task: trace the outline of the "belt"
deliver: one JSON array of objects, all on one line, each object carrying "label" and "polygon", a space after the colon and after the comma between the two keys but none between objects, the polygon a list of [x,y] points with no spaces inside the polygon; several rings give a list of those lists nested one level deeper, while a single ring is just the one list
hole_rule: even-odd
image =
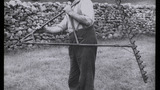
[{"label": "belt", "polygon": [[[73,29],[68,29],[68,33],[70,34],[73,33]],[[82,29],[77,29],[74,31],[78,31]]]}]

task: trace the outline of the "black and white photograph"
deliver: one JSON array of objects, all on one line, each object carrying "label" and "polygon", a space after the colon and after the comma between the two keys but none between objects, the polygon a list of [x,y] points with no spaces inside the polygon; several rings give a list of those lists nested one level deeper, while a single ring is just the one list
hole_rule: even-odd
[{"label": "black and white photograph", "polygon": [[4,90],[156,90],[155,83],[156,78],[155,71],[155,62],[156,28],[156,0],[4,0],[4,76],[3,74],[4,82]]}]

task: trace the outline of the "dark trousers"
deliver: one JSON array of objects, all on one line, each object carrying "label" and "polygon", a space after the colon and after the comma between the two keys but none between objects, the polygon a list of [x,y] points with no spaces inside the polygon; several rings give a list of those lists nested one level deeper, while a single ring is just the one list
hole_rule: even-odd
[{"label": "dark trousers", "polygon": [[[87,47],[89,46],[70,46],[69,48],[70,64],[70,71],[69,78],[68,82],[70,90],[94,90],[94,84],[95,68],[95,64],[97,49],[97,47],[93,46]],[[91,27],[84,29],[83,29],[76,31],[77,36],[79,41],[79,43],[86,44],[97,44],[97,40],[95,34],[95,32],[92,25]],[[71,33],[70,36],[70,43],[76,43],[75,38],[73,33]]]}]

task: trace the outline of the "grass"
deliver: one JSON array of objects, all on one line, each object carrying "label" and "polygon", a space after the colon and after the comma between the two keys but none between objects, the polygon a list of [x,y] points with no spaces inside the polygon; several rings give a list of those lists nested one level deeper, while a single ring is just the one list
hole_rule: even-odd
[{"label": "grass", "polygon": [[[69,90],[67,82],[68,82],[69,68],[70,63],[69,62],[68,50],[67,47],[53,46],[51,47],[44,47],[38,48],[31,50],[24,50],[15,52],[15,51],[4,53],[4,90]],[[141,58],[144,62],[147,65],[145,69],[149,78],[147,83],[145,84],[142,79],[141,76],[137,63],[133,54],[121,48],[104,47],[100,47],[98,48],[96,64],[95,88],[95,90],[155,90],[155,37],[149,36],[148,37],[144,36],[135,41],[138,46],[138,50],[140,50]],[[113,44],[117,43],[118,44],[127,44],[127,40],[109,40],[105,41],[99,41],[99,43]],[[133,50],[129,49],[127,50],[131,51]]]}]

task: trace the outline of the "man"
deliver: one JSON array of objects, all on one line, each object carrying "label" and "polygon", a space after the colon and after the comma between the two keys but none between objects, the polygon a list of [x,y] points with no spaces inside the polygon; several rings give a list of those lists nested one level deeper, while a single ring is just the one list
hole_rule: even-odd
[{"label": "man", "polygon": [[[97,44],[97,40],[96,38],[94,28],[93,30],[94,17],[93,2],[92,4],[91,0],[80,0],[80,1],[80,2],[73,7],[72,6],[72,9],[70,5],[67,5],[64,9],[67,14],[66,15],[60,24],[57,25],[53,27],[48,27],[46,26],[42,29],[40,30],[51,33],[56,33],[66,30],[69,32],[70,43],[76,43],[76,40],[73,32],[75,29],[76,34],[78,38],[79,43],[84,44]],[[96,54],[97,52],[97,47],[93,46],[89,47],[85,46],[69,46],[70,65],[70,71],[68,83],[70,90],[94,90],[94,85],[95,67]],[[68,0],[73,4],[79,1],[79,0]]]}]

